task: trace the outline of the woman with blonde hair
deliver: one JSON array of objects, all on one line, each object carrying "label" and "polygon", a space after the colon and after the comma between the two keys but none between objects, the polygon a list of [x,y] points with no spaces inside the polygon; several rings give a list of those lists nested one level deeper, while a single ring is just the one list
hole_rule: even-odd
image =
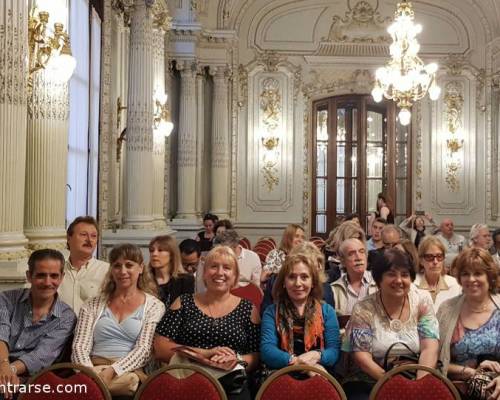
[{"label": "woman with blonde hair", "polygon": [[437,311],[440,305],[445,301],[460,294],[461,288],[456,279],[450,275],[446,275],[444,264],[446,250],[442,242],[437,238],[433,236],[429,236],[422,241],[418,249],[418,267],[416,271],[417,274],[414,283],[419,289],[429,291],[434,304],[434,310]]},{"label": "woman with blonde hair", "polygon": [[184,273],[182,265],[180,252],[174,237],[167,235],[153,237],[149,244],[150,261],[148,266],[154,277],[159,289],[159,296],[167,308],[180,295],[186,293],[194,293],[194,276]]},{"label": "woman with blonde hair", "polygon": [[439,322],[441,346],[440,359],[443,363],[443,372],[454,380],[467,381],[482,370],[491,371],[497,375],[487,387],[492,392],[488,398],[494,400],[500,399],[500,344],[499,340],[500,324],[500,297],[497,293],[498,285],[498,268],[489,252],[483,249],[471,247],[466,249],[457,256],[455,263],[458,281],[462,287],[462,294],[446,301],[440,306],[437,316]]},{"label": "woman with blonde hair", "polygon": [[266,258],[266,260],[262,270],[261,278],[261,282],[265,282],[269,277],[272,274],[278,273],[284,262],[285,258],[293,248],[304,242],[305,238],[305,233],[304,228],[297,224],[289,224],[284,230],[280,245],[278,249],[274,249],[270,251]]},{"label": "woman with blonde hair", "polygon": [[294,252],[287,257],[284,265],[281,269],[273,288],[273,295],[275,302],[265,310],[262,321],[261,356],[264,363],[271,369],[279,369],[289,365],[300,364],[323,367],[332,367],[338,359],[340,351],[339,328],[335,310],[328,304],[322,303],[323,295],[323,283],[321,279],[321,272],[314,257],[307,254]]},{"label": "woman with blonde hair", "polygon": [[[189,351],[194,351],[202,357],[216,363],[239,362],[249,370],[256,368],[259,359],[258,352],[258,347],[260,332],[260,318],[256,309],[250,301],[234,296],[231,292],[238,282],[239,272],[237,259],[235,254],[229,246],[216,246],[206,257],[203,272],[203,278],[206,288],[206,292],[194,294],[184,294],[175,300],[158,326],[154,344],[155,357],[162,362],[169,362],[175,353],[178,346],[189,346]],[[242,384],[241,391],[236,397],[229,396],[229,399],[251,399],[247,384]],[[218,377],[225,390],[229,392],[228,380],[224,376]]]},{"label": "woman with blonde hair", "polygon": [[156,326],[166,310],[164,304],[156,298],[157,288],[151,275],[144,265],[142,253],[137,246],[130,244],[123,244],[113,248],[109,255],[110,268],[105,278],[100,295],[91,299],[82,306],[79,315],[72,348],[72,362],[94,368],[113,395],[132,395],[145,377],[142,369],[150,359],[153,338]]}]

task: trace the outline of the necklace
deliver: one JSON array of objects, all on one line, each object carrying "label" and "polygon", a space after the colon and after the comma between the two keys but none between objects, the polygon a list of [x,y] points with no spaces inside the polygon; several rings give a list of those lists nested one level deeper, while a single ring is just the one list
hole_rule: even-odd
[{"label": "necklace", "polygon": [[472,313],[476,313],[479,314],[484,312],[488,310],[490,304],[489,299],[487,303],[482,305],[481,307],[476,309],[472,308],[472,307],[468,302],[467,305],[469,309]]},{"label": "necklace", "polygon": [[209,314],[211,318],[211,323],[213,327],[217,327],[219,324],[219,318],[214,317],[209,303],[207,303]]},{"label": "necklace", "polygon": [[388,313],[386,308],[384,304],[380,292],[379,294],[380,300],[385,313],[389,320],[389,326],[392,331],[397,332],[401,331],[403,327],[403,322],[402,324],[401,318],[406,302],[406,295],[404,298],[403,304],[400,311],[398,318],[396,319],[391,318],[390,314]]}]

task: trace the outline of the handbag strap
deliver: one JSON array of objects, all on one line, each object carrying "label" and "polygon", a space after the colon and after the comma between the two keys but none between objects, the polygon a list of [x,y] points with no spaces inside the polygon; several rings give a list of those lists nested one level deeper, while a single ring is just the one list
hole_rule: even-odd
[{"label": "handbag strap", "polygon": [[396,343],[391,344],[387,350],[384,357],[383,365],[383,369],[387,372],[388,365],[388,361],[390,354],[390,353],[393,348],[394,347],[399,344],[406,348],[417,360],[420,356],[410,348],[406,343],[402,342],[394,342]]}]

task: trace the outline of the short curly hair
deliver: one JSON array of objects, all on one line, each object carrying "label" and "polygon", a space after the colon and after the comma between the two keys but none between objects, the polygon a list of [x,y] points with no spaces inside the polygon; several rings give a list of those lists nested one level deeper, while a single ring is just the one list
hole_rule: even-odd
[{"label": "short curly hair", "polygon": [[458,255],[454,261],[454,266],[458,282],[461,284],[461,275],[467,270],[473,272],[481,272],[486,274],[488,280],[490,293],[496,293],[498,288],[499,279],[498,268],[493,258],[489,252],[481,248],[472,247],[466,249]]}]

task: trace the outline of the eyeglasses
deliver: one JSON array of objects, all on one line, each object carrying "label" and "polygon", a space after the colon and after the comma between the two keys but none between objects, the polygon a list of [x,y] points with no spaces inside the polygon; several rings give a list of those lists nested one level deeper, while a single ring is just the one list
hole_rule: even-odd
[{"label": "eyeglasses", "polygon": [[443,261],[445,257],[444,256],[443,254],[424,254],[423,256],[424,260],[428,262],[432,262],[435,259],[439,262]]}]

